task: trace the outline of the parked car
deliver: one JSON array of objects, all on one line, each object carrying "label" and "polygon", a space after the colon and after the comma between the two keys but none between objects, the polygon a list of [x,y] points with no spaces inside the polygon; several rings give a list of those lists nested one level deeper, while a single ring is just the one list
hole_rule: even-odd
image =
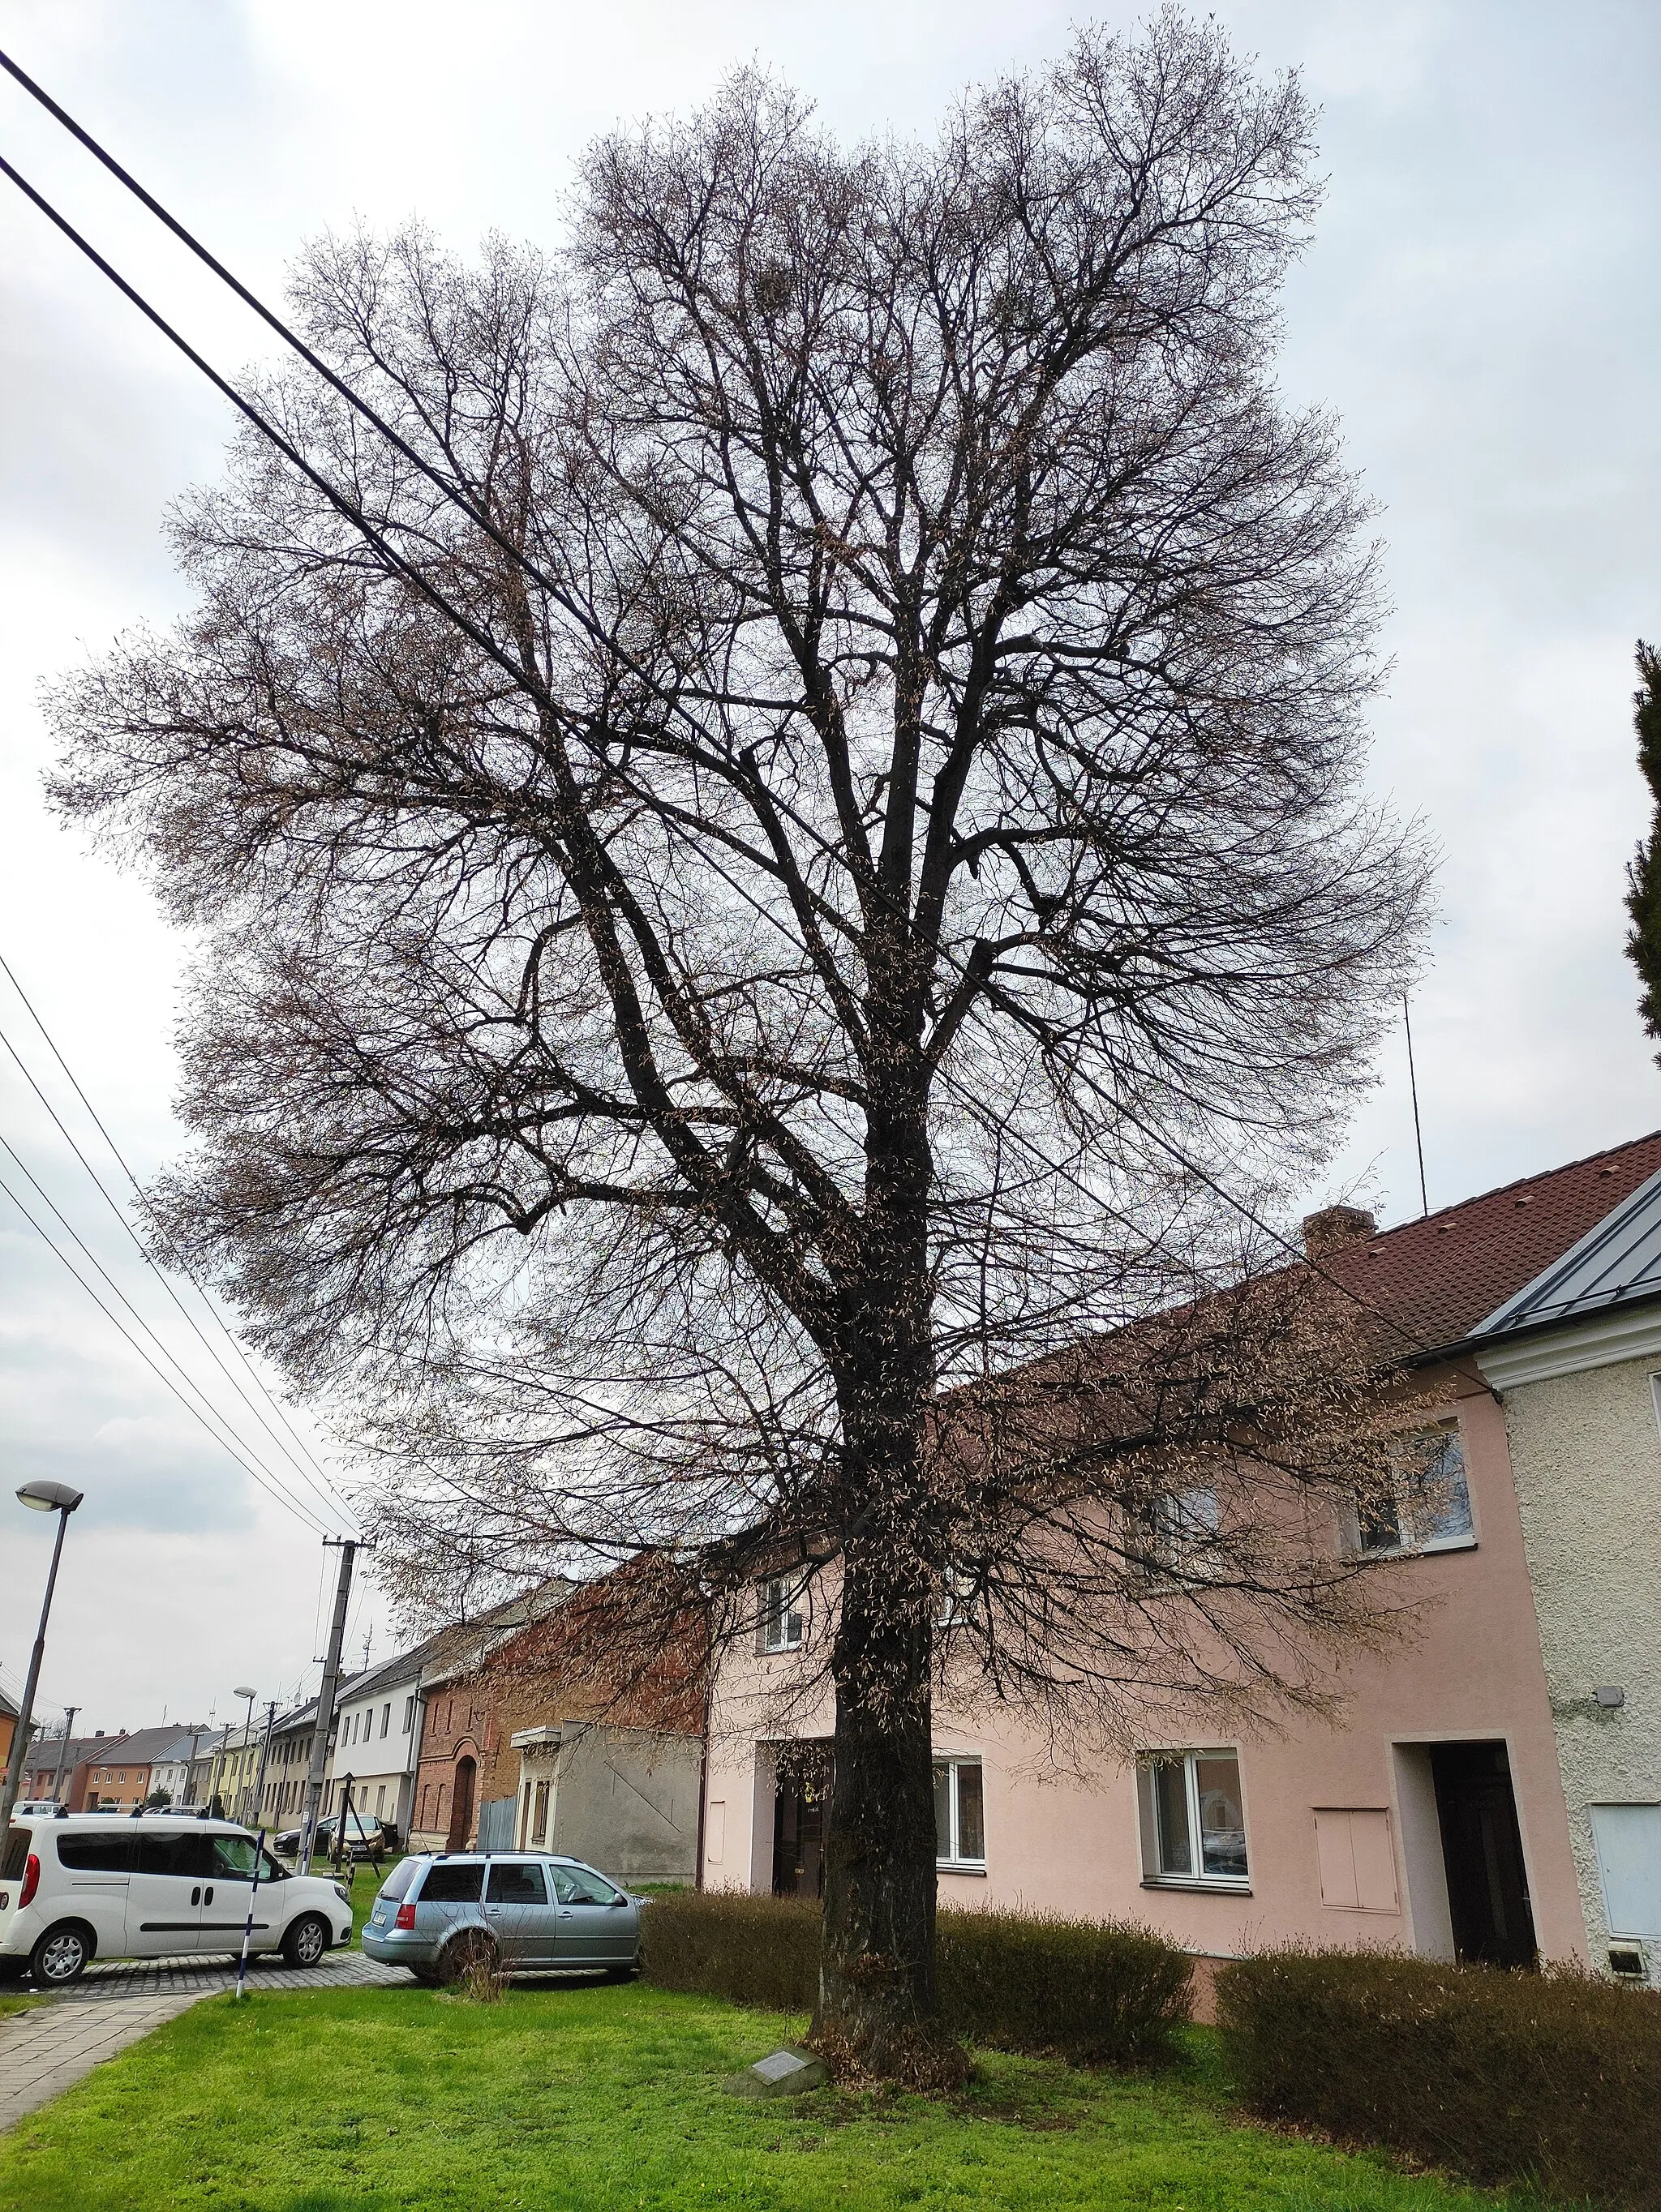
[{"label": "parked car", "polygon": [[[353,1812],[347,1830],[345,1851],[355,1862],[377,1858],[389,1855],[397,1846],[397,1832],[386,1823]],[[340,1818],[334,1814],[319,1820],[314,1831],[313,1855],[332,1856]],[[301,1849],[304,1826],[298,1826],[275,1837],[275,1849],[284,1856],[293,1857]]]},{"label": "parked car", "polygon": [[313,1966],[330,1947],[350,1942],[353,1917],[347,1888],[326,1879],[297,1875],[265,1851],[253,1891],[259,1840],[239,1825],[164,1814],[132,1814],[117,1822],[94,1814],[12,1825],[0,1871],[0,1974],[15,1979],[26,1972],[38,1987],[62,1987],[77,1979],[91,1960],[238,1953],[253,1896],[252,1951],[278,1951],[295,1967]]},{"label": "parked car", "polygon": [[35,1818],[50,1819],[56,1814],[57,1800],[21,1800],[14,1805],[12,1816],[14,1820]]},{"label": "parked car", "polygon": [[540,1853],[465,1854],[417,1855],[401,1861],[381,1887],[362,1935],[364,1954],[382,1963],[407,1966],[418,1981],[431,1984],[453,1981],[475,1964],[529,1971],[593,1969],[622,1981],[638,1970],[641,1903],[585,1862]]}]

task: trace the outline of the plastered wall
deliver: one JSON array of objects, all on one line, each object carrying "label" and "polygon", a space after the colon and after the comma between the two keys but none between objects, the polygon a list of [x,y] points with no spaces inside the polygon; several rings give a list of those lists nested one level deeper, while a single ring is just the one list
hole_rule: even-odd
[{"label": "plastered wall", "polygon": [[[1589,1808],[1593,1803],[1661,1801],[1661,1441],[1650,1381],[1661,1359],[1650,1358],[1506,1386],[1504,1412],[1563,1782],[1570,1838],[1591,1958],[1602,1964],[1609,1935]],[[1599,1686],[1623,1689],[1625,1702],[1616,1709],[1600,1708],[1592,1693]]]}]

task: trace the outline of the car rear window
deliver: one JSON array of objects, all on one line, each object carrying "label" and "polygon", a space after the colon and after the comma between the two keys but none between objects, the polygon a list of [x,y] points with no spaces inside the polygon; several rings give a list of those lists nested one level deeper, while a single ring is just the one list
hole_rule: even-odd
[{"label": "car rear window", "polygon": [[58,1858],[61,1866],[73,1871],[130,1874],[135,1870],[138,1838],[130,1831],[126,1832],[106,1832],[59,1836],[57,1840]]},{"label": "car rear window", "polygon": [[27,1861],[32,1841],[32,1830],[13,1825],[8,1838],[3,1863],[0,1867],[0,1879],[21,1881],[27,1869]]},{"label": "car rear window", "polygon": [[405,1858],[395,1868],[380,1892],[380,1898],[395,1902],[403,1900],[420,1869],[421,1862],[414,1858]]},{"label": "car rear window", "polygon": [[446,1863],[431,1865],[419,1895],[421,1902],[476,1902],[480,1900],[484,1863],[477,1861],[470,1863]]}]

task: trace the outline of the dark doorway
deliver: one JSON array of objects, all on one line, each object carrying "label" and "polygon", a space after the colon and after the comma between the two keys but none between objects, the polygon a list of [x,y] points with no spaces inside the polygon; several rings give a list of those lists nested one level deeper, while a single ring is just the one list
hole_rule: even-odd
[{"label": "dark doorway", "polygon": [[452,1851],[466,1850],[472,1820],[477,1765],[471,1757],[465,1757],[458,1762],[455,1771],[451,1814],[446,1848]]},{"label": "dark doorway", "polygon": [[788,1765],[781,1761],[776,1778],[774,1832],[773,1892],[777,1896],[822,1897],[824,1887],[824,1844],[830,1792],[829,1756],[812,1747],[802,1747]]},{"label": "dark doorway", "polygon": [[1431,1751],[1455,1945],[1459,1959],[1512,1967],[1532,1966],[1536,1959],[1535,1933],[1506,1749],[1502,1742],[1437,1744]]}]

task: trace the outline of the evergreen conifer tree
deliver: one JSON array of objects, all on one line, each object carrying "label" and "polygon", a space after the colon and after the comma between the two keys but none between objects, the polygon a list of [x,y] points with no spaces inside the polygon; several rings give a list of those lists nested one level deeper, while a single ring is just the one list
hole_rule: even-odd
[{"label": "evergreen conifer tree", "polygon": [[1638,739],[1639,764],[1654,798],[1654,813],[1649,837],[1640,843],[1628,871],[1628,908],[1633,925],[1625,948],[1644,985],[1639,1005],[1647,1034],[1661,1037],[1661,653],[1640,640],[1635,651],[1640,687],[1634,696],[1634,725]]}]

